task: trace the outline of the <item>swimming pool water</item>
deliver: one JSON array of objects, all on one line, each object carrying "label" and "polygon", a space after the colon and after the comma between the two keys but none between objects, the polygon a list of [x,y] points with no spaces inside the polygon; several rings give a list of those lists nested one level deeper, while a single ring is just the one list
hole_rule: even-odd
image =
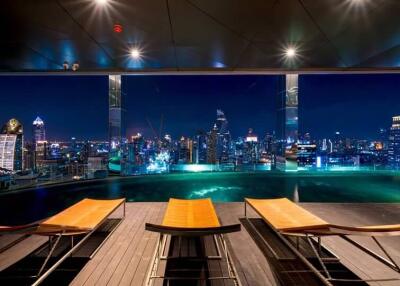
[{"label": "swimming pool water", "polygon": [[264,198],[271,198],[286,197],[292,200],[300,202],[391,202],[400,203],[400,175],[393,173],[299,173],[293,174],[268,172],[270,173],[197,173],[158,175],[118,178],[110,178],[106,180],[90,181],[30,189],[0,195],[0,224],[15,224],[26,223],[45,218],[86,197],[95,198],[115,198],[126,197],[128,201],[168,201],[169,197],[184,198],[198,198],[211,197],[214,202],[222,202],[243,201],[243,197]]}]

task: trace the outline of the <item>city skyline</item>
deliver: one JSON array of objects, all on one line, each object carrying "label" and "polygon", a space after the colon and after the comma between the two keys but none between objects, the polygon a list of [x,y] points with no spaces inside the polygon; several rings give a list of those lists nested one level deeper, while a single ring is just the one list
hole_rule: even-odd
[{"label": "city skyline", "polygon": [[[259,136],[275,130],[275,108],[274,95],[276,88],[276,76],[127,76],[123,77],[123,87],[127,137],[139,132],[148,137],[154,137],[150,125],[158,132],[161,117],[163,117],[163,134],[167,133],[176,138],[193,135],[199,130],[208,131],[212,126],[216,109],[223,109],[228,119],[232,137],[244,136],[251,127]],[[337,131],[350,138],[374,138],[380,128],[389,128],[392,116],[398,115],[400,108],[400,100],[395,95],[400,88],[400,75],[303,75],[299,81],[299,132],[303,134],[310,132],[313,138],[322,138],[331,136]],[[17,77],[0,77],[4,92],[12,96],[4,97],[3,103],[0,107],[0,119],[3,123],[14,117],[21,121],[25,129],[26,138],[32,138],[30,125],[38,115],[45,121],[49,140],[67,140],[73,136],[83,140],[88,139],[106,140],[108,115],[107,104],[107,78],[103,76],[56,77]]]}]

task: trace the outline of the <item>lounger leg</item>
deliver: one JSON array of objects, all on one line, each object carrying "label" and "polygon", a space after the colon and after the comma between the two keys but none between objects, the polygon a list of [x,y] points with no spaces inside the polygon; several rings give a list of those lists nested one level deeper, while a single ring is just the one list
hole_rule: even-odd
[{"label": "lounger leg", "polygon": [[163,249],[164,235],[160,233],[158,241],[155,252],[154,251],[153,257],[150,264],[150,268],[148,271],[146,279],[146,286],[148,286],[152,285],[153,279],[158,277],[157,274],[158,268],[160,261],[162,258],[164,250]]},{"label": "lounger leg", "polygon": [[318,236],[317,240],[318,242],[318,253],[320,257],[321,255],[321,237]]},{"label": "lounger leg", "polygon": [[123,211],[123,218],[125,218],[126,214],[126,203],[124,200]]},{"label": "lounger leg", "polygon": [[244,205],[244,216],[247,217],[247,205],[245,200]]},{"label": "lounger leg", "polygon": [[178,253],[178,257],[181,257],[181,250],[182,238],[180,235],[178,238],[178,251],[179,249]]},{"label": "lounger leg", "polygon": [[49,260],[53,253],[60,240],[62,236],[63,235],[59,234],[57,239],[53,246],[51,248],[47,256],[38,273],[37,276],[38,277],[40,276]]},{"label": "lounger leg", "polygon": [[377,237],[372,236],[372,238],[379,247],[389,259],[395,267],[397,272],[400,272],[400,268],[397,264],[389,254],[386,250],[379,242],[376,238]]},{"label": "lounger leg", "polygon": [[352,239],[345,235],[341,235],[340,237],[347,241],[361,250],[387,266],[391,268],[397,272],[400,272],[400,268],[393,260],[388,254],[387,251],[382,249],[383,247],[377,240],[375,237],[372,237],[377,244],[382,250],[390,260],[390,261],[386,259],[380,255],[374,252],[368,248],[358,243]]},{"label": "lounger leg", "polygon": [[219,236],[224,252],[227,262],[229,277],[231,279],[234,281],[235,285],[240,286],[241,286],[241,284],[238,274],[231,257],[225,240],[223,234],[220,234]]},{"label": "lounger leg", "polygon": [[323,261],[320,256],[320,238],[318,237],[319,238],[318,243],[318,252],[315,248],[312,241],[311,240],[309,235],[307,233],[306,238],[313,251],[322,267],[328,279],[331,280],[332,278]]}]

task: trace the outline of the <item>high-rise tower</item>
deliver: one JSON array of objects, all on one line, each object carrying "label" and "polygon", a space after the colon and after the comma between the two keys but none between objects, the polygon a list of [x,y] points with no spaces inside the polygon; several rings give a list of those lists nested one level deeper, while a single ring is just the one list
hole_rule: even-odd
[{"label": "high-rise tower", "polygon": [[33,122],[33,139],[35,144],[38,142],[46,141],[45,128],[44,122],[38,115],[37,117]]},{"label": "high-rise tower", "polygon": [[23,164],[23,155],[22,157],[23,149],[23,128],[20,122],[13,118],[8,121],[3,127],[0,134],[0,167],[10,170],[17,171],[22,170]]},{"label": "high-rise tower", "polygon": [[212,130],[208,133],[207,144],[207,163],[210,164],[216,164],[217,162],[217,145],[218,129],[216,124],[215,124]]},{"label": "high-rise tower", "polygon": [[217,111],[217,118],[215,126],[216,126],[217,133],[216,152],[217,157],[217,161],[221,163],[227,163],[229,160],[229,150],[231,139],[230,133],[228,129],[228,122],[223,111],[219,109]]},{"label": "high-rise tower", "polygon": [[400,169],[400,116],[394,116],[393,119],[392,125],[390,129],[389,139],[388,154],[388,160],[389,166],[393,169]]},{"label": "high-rise tower", "polygon": [[297,152],[298,130],[298,74],[288,74],[284,76],[279,76],[278,80],[277,101],[277,134],[277,145],[275,166],[278,170],[287,171],[297,171]]}]

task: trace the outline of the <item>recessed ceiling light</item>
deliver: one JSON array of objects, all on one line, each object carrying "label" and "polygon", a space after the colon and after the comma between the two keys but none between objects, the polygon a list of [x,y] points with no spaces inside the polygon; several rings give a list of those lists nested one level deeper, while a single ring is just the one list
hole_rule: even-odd
[{"label": "recessed ceiling light", "polygon": [[108,0],[95,0],[96,3],[100,5],[105,5],[110,1]]},{"label": "recessed ceiling light", "polygon": [[140,51],[136,48],[134,48],[130,50],[130,56],[134,59],[139,59],[141,55]]},{"label": "recessed ceiling light", "polygon": [[291,58],[295,57],[296,55],[296,49],[292,47],[290,47],[286,49],[285,53],[286,57]]}]

